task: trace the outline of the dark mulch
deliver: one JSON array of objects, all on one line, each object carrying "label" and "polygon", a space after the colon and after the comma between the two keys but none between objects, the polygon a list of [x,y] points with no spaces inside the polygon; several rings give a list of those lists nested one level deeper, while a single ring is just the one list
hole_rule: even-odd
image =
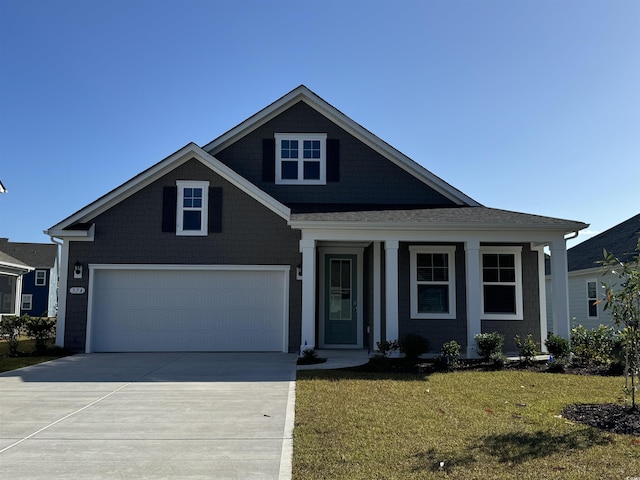
[{"label": "dark mulch", "polygon": [[561,413],[567,419],[618,434],[624,434],[636,436],[640,436],[640,411],[623,404],[576,404],[567,406]]}]

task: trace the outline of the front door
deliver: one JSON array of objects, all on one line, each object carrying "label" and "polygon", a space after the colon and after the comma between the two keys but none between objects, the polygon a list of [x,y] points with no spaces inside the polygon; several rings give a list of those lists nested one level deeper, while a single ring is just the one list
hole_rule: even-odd
[{"label": "front door", "polygon": [[358,287],[357,282],[358,274],[357,255],[343,254],[326,254],[325,258],[324,271],[324,345],[346,346],[358,344]]}]

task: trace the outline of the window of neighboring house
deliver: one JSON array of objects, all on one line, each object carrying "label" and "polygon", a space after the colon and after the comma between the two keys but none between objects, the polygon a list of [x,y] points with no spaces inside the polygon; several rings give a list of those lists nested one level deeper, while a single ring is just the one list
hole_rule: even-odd
[{"label": "window of neighboring house", "polygon": [[31,310],[32,308],[32,294],[23,294],[21,298],[21,310]]},{"label": "window of neighboring house", "polygon": [[598,300],[597,295],[597,280],[590,280],[586,282],[587,292],[588,313],[588,317],[593,318],[598,318],[598,311],[596,301]]},{"label": "window of neighboring house", "polygon": [[207,235],[208,205],[208,198],[209,182],[199,181],[177,181],[176,184],[178,189],[177,200],[176,234],[186,236],[198,236]]},{"label": "window of neighboring house", "polygon": [[521,247],[483,247],[481,251],[482,285],[482,306],[484,319],[522,319],[522,284],[521,261]]},{"label": "window of neighboring house", "polygon": [[455,247],[419,246],[410,246],[411,298],[411,317],[418,319],[450,319],[455,318]]},{"label": "window of neighboring house", "polygon": [[46,286],[46,271],[44,270],[36,270],[35,273],[35,286]]},{"label": "window of neighboring house", "polygon": [[275,133],[276,147],[276,184],[297,184],[320,185],[326,184],[326,134],[287,134]]}]

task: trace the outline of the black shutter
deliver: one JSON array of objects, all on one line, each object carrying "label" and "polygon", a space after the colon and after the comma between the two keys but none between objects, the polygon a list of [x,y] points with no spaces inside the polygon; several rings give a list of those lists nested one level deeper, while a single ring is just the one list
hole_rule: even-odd
[{"label": "black shutter", "polygon": [[328,182],[338,182],[340,179],[340,170],[339,147],[339,139],[327,139],[326,142],[326,178]]},{"label": "black shutter", "polygon": [[263,140],[263,154],[262,177],[262,181],[267,182],[275,182],[275,138],[267,138]]},{"label": "black shutter", "polygon": [[163,189],[162,218],[162,232],[176,232],[177,197],[177,186],[165,186]]},{"label": "black shutter", "polygon": [[222,230],[222,187],[209,187],[208,212],[208,233],[220,233]]}]

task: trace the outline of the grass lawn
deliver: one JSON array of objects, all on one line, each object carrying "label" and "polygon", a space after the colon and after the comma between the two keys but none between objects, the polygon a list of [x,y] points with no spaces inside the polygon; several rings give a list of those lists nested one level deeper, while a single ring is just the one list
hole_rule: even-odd
[{"label": "grass lawn", "polygon": [[8,350],[8,343],[4,340],[0,340],[0,372],[8,371],[56,359],[69,354],[63,350],[54,350],[48,351],[41,355],[33,353],[35,349],[34,340],[24,339],[19,341],[18,351],[21,355],[14,357],[7,356]]},{"label": "grass lawn", "polygon": [[574,403],[617,403],[622,397],[623,378],[511,371],[438,373],[428,376],[414,376],[403,374],[375,374],[321,370],[298,372],[294,440],[293,479],[487,479],[622,479],[640,475],[640,438],[609,433],[561,418],[559,414],[564,406]]}]

